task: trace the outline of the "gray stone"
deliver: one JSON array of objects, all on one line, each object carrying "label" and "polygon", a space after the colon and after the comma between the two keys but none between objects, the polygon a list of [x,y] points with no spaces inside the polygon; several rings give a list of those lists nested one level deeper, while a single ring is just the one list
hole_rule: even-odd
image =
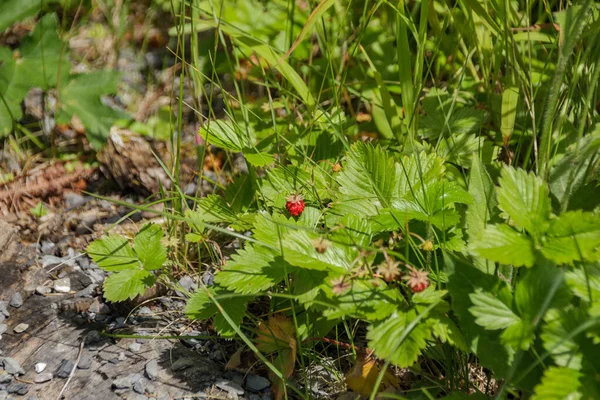
[{"label": "gray stone", "polygon": [[68,192],[63,194],[63,196],[65,200],[65,204],[68,209],[78,208],[86,203],[86,201],[85,197],[79,194],[72,192]]},{"label": "gray stone", "polygon": [[8,303],[4,301],[0,301],[0,313],[1,313],[6,317],[8,318],[10,315],[10,313],[8,309]]},{"label": "gray stone", "polygon": [[88,256],[84,255],[81,256],[77,258],[77,262],[82,269],[88,269],[90,266],[90,259]]},{"label": "gray stone", "polygon": [[56,375],[58,377],[64,379],[68,378],[71,373],[73,369],[74,363],[69,360],[63,359],[57,370]]},{"label": "gray stone", "polygon": [[270,381],[266,378],[256,375],[251,375],[253,374],[246,376],[246,383],[245,385],[247,389],[255,391],[261,391],[265,389],[270,386]]},{"label": "gray stone", "polygon": [[195,364],[194,360],[190,358],[181,358],[177,360],[171,365],[171,369],[174,371],[178,371],[183,370],[192,366]]},{"label": "gray stone", "polygon": [[69,293],[71,290],[71,283],[69,278],[60,278],[62,279],[58,279],[53,282],[53,288],[55,292],[62,293]]},{"label": "gray stone", "polygon": [[29,325],[24,323],[21,323],[19,324],[13,328],[13,331],[16,333],[22,333],[26,331],[29,327]]},{"label": "gray stone", "polygon": [[8,392],[4,390],[0,390],[0,400],[7,400],[8,398]]},{"label": "gray stone", "polygon": [[0,371],[0,384],[3,384],[8,383],[12,381],[12,375],[11,375],[4,371]]},{"label": "gray stone", "polygon": [[94,330],[90,331],[89,331],[86,338],[86,343],[89,344],[93,344],[102,341],[103,338],[98,331]]},{"label": "gray stone", "polygon": [[36,287],[35,292],[36,293],[40,295],[45,295],[50,293],[51,292],[51,288],[45,286],[41,286],[41,285]]},{"label": "gray stone", "polygon": [[86,370],[91,368],[93,360],[89,352],[85,351],[81,356],[80,360],[77,366],[78,369]]},{"label": "gray stone", "polygon": [[0,335],[1,335],[7,331],[8,329],[8,325],[1,323],[0,324]]},{"label": "gray stone", "polygon": [[229,393],[234,393],[237,395],[242,395],[244,394],[244,390],[242,387],[235,383],[228,380],[220,380],[215,383],[216,387]]},{"label": "gray stone", "polygon": [[142,378],[136,381],[133,385],[133,390],[138,393],[141,394],[142,394],[146,393],[147,389],[147,380],[144,378]]},{"label": "gray stone", "polygon": [[136,342],[129,344],[128,349],[132,352],[136,353],[140,351],[141,349],[141,344]]},{"label": "gray stone", "polygon": [[151,360],[146,363],[145,368],[145,373],[149,380],[155,380],[158,376],[158,364],[156,360]]},{"label": "gray stone", "polygon": [[89,298],[93,297],[94,292],[98,285],[93,283],[92,283],[84,289],[77,292],[75,295],[76,298],[80,298],[85,297]]},{"label": "gray stone", "polygon": [[112,383],[112,387],[116,389],[128,389],[132,387],[132,383],[131,382],[130,377],[126,376],[127,377],[123,377],[115,379]]},{"label": "gray stone", "polygon": [[198,285],[190,276],[186,275],[180,279],[178,283],[187,291],[190,292],[194,292],[198,289]]},{"label": "gray stone", "polygon": [[0,311],[0,323],[5,321],[6,320],[6,316],[2,313]]},{"label": "gray stone", "polygon": [[103,303],[102,303],[96,298],[89,308],[88,311],[97,314],[106,314],[110,313],[111,309],[110,308],[107,304]]},{"label": "gray stone", "polygon": [[75,265],[74,260],[67,257],[58,257],[51,255],[44,255],[41,259],[43,269],[48,269],[56,267],[60,265],[63,266],[67,266],[74,267]]},{"label": "gray stone", "polygon": [[15,393],[19,395],[24,395],[28,393],[31,386],[24,383],[18,382],[14,382],[7,386],[7,392],[10,394]]},{"label": "gray stone", "polygon": [[48,372],[43,372],[45,373],[41,373],[35,376],[34,381],[36,383],[44,383],[49,381],[52,380],[53,376],[52,373]]},{"label": "gray stone", "polygon": [[25,297],[28,297],[34,294],[36,290],[36,286],[34,285],[25,285],[23,289],[25,292],[27,296]]},{"label": "gray stone", "polygon": [[43,255],[51,255],[55,252],[56,246],[56,244],[51,241],[42,241],[40,249]]},{"label": "gray stone", "polygon": [[90,278],[93,282],[97,284],[101,284],[104,280],[105,279],[104,274],[102,270],[93,269],[89,269],[85,272],[87,272]]},{"label": "gray stone", "polygon": [[13,375],[23,375],[26,373],[25,372],[21,366],[17,361],[12,358],[8,357],[3,357],[5,358],[0,358],[0,364],[3,365],[5,371],[10,374]]},{"label": "gray stone", "polygon": [[17,309],[23,305],[23,299],[20,293],[21,292],[15,292],[11,297],[9,305]]}]

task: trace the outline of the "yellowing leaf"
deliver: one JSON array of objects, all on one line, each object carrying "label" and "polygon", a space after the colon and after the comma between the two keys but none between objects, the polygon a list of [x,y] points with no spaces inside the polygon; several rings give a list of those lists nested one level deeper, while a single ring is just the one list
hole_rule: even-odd
[{"label": "yellowing leaf", "polygon": [[[268,321],[260,324],[258,328],[259,333],[256,340],[258,349],[268,353],[272,353],[272,363],[282,374],[285,378],[289,378],[293,374],[295,364],[297,347],[295,327],[292,320],[282,315],[275,315],[268,318]],[[285,382],[271,371],[269,378],[273,384],[272,388],[275,396],[275,400],[279,400],[283,398],[285,390]]]},{"label": "yellowing leaf", "polygon": [[[380,373],[380,369],[376,360],[369,358],[362,358],[357,360],[357,364],[346,376],[346,384],[351,390],[362,395],[363,396],[368,397],[375,388],[375,384]],[[389,370],[386,370],[382,381],[377,391],[382,391],[391,387],[398,388],[400,383],[397,377],[392,374]]]}]

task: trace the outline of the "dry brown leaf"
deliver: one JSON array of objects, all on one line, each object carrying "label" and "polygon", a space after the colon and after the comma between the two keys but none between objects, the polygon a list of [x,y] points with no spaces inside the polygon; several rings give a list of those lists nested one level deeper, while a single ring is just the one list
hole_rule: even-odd
[{"label": "dry brown leaf", "polygon": [[241,363],[241,356],[243,349],[240,348],[231,356],[225,367],[225,370],[235,370],[240,367]]},{"label": "dry brown leaf", "polygon": [[[267,323],[263,322],[258,326],[257,348],[272,355],[271,361],[276,368],[282,373],[285,378],[289,378],[293,373],[295,364],[297,348],[296,335],[296,330],[292,320],[282,315],[276,315],[269,317]],[[272,389],[275,396],[275,400],[281,400],[285,392],[285,382],[271,371],[269,377],[273,385]]]},{"label": "dry brown leaf", "polygon": [[[380,371],[380,367],[377,361],[371,358],[362,358],[357,360],[357,364],[346,376],[346,384],[351,390],[368,398],[374,389]],[[400,383],[397,377],[392,374],[389,370],[386,370],[384,377],[378,389],[378,392],[391,388],[399,388]]]}]

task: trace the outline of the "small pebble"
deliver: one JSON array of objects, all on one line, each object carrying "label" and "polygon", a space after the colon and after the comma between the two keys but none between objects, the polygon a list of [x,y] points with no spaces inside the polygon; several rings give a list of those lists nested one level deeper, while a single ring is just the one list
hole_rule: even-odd
[{"label": "small pebble", "polygon": [[47,366],[47,364],[42,362],[38,362],[40,363],[36,363],[34,367],[36,372],[37,373],[39,374],[44,371]]},{"label": "small pebble", "polygon": [[37,286],[35,290],[35,293],[42,296],[50,293],[51,292],[51,288],[44,286]]},{"label": "small pebble", "polygon": [[8,309],[8,303],[4,301],[0,301],[0,313],[2,313],[5,317],[9,317],[10,315],[10,313]]},{"label": "small pebble", "polygon": [[44,372],[46,373],[41,373],[36,376],[35,375],[34,382],[37,383],[44,383],[49,381],[52,380],[53,376],[52,373],[48,372]]},{"label": "small pebble", "polygon": [[9,393],[15,393],[19,395],[24,395],[28,393],[31,386],[24,383],[18,382],[14,382],[9,385],[8,384],[7,391]]},{"label": "small pebble", "polygon": [[257,391],[255,392],[261,391],[265,389],[270,386],[270,381],[267,379],[263,377],[256,375],[251,375],[253,374],[246,376],[246,382],[245,386],[250,390]]},{"label": "small pebble", "polygon": [[3,384],[8,383],[12,381],[12,375],[11,375],[4,371],[0,371],[0,384]]},{"label": "small pebble", "polygon": [[179,371],[190,367],[194,365],[195,363],[193,359],[189,358],[182,358],[177,360],[171,365],[171,369],[174,371]]},{"label": "small pebble", "polygon": [[8,325],[1,323],[0,324],[0,335],[1,335],[7,331],[8,329]]},{"label": "small pebble", "polygon": [[87,351],[82,354],[79,362],[77,366],[78,369],[86,370],[91,368],[92,364],[92,357]]},{"label": "small pebble", "polygon": [[244,393],[244,389],[237,384],[233,382],[226,380],[220,380],[215,383],[215,386],[220,389],[230,393],[234,393],[237,395],[243,395]]},{"label": "small pebble", "polygon": [[20,293],[21,292],[16,292],[11,296],[10,305],[11,306],[17,308],[21,307],[23,304],[23,299]]},{"label": "small pebble", "polygon": [[4,390],[0,390],[0,400],[7,400],[8,398],[8,392]]},{"label": "small pebble", "polygon": [[26,373],[25,372],[21,366],[15,359],[8,357],[3,357],[5,358],[0,358],[0,364],[3,365],[5,371],[10,374],[13,375],[23,375]]},{"label": "small pebble", "polygon": [[136,342],[129,344],[128,349],[132,352],[136,353],[140,351],[141,349],[141,344]]},{"label": "small pebble", "polygon": [[89,310],[87,311],[97,314],[106,314],[110,313],[111,309],[110,308],[107,304],[103,303],[102,303],[96,298],[90,306]]},{"label": "small pebble", "polygon": [[71,283],[69,278],[64,278],[56,280],[53,283],[53,288],[55,292],[62,293],[69,293],[71,289]]},{"label": "small pebble", "polygon": [[112,387],[116,389],[128,389],[132,387],[132,383],[131,382],[130,377],[122,377],[117,379],[112,382]]},{"label": "small pebble", "polygon": [[71,373],[72,370],[74,365],[73,364],[70,360],[63,359],[57,370],[56,375],[58,377],[64,379],[68,378]]},{"label": "small pebble", "polygon": [[144,394],[146,392],[147,388],[147,382],[145,378],[142,378],[136,381],[133,385],[133,390],[138,393],[140,394]]},{"label": "small pebble", "polygon": [[147,377],[151,380],[155,380],[158,376],[158,364],[156,360],[151,360],[146,363],[145,368],[145,372]]},{"label": "small pebble", "polygon": [[22,333],[26,331],[29,327],[29,325],[24,323],[21,323],[19,324],[13,328],[13,331],[16,333]]},{"label": "small pebble", "polygon": [[91,330],[93,331],[89,331],[86,338],[86,343],[89,344],[93,344],[99,342],[103,339],[99,332],[95,330]]},{"label": "small pebble", "polygon": [[127,358],[126,354],[124,353],[126,352],[120,352],[119,355],[118,360],[121,361],[125,361]]}]

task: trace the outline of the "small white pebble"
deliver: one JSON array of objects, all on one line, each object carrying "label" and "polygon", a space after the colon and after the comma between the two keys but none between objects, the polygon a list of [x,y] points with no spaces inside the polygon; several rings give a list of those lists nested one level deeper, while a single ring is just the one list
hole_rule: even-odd
[{"label": "small white pebble", "polygon": [[40,362],[35,364],[35,370],[38,374],[44,371],[48,364]]}]

